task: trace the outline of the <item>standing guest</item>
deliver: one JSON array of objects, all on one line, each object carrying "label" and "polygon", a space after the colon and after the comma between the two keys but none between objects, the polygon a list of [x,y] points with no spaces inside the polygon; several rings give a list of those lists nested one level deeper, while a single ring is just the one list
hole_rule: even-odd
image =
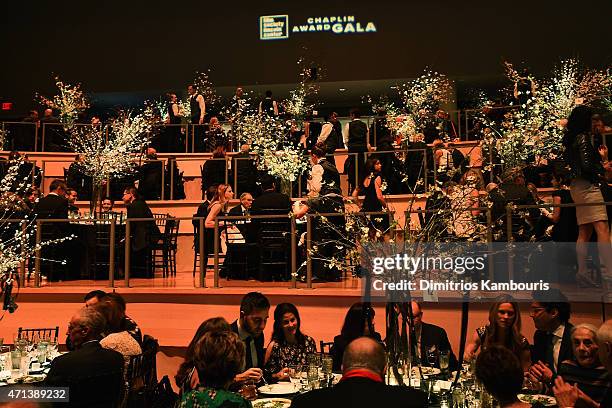
[{"label": "standing guest", "polygon": [[[427,352],[432,351],[440,352],[441,351],[449,351],[449,370],[454,371],[458,366],[458,362],[450,344],[446,331],[441,327],[428,323],[422,321],[423,313],[420,303],[412,300],[411,304],[415,334],[417,345],[417,351],[420,361],[427,361]],[[439,368],[439,361],[434,364]]]},{"label": "standing guest", "polygon": [[200,325],[188,346],[184,360],[179,367],[177,374],[175,376],[175,381],[181,392],[182,395],[196,388],[200,381],[198,375],[196,368],[195,355],[195,348],[198,343],[206,333],[216,331],[230,331],[229,323],[223,317],[214,317],[206,320]]},{"label": "standing guest", "polygon": [[333,345],[330,351],[333,359],[333,371],[340,371],[346,347],[349,343],[358,338],[364,336],[369,337],[380,343],[382,338],[379,333],[375,331],[374,322],[375,310],[368,304],[359,302],[352,305],[346,314],[340,335],[335,336]]},{"label": "standing guest", "polygon": [[309,196],[313,197],[320,196],[324,196],[328,194],[341,194],[340,183],[340,175],[334,164],[328,161],[327,159],[324,145],[315,145],[311,151],[311,160],[312,166],[308,183]]},{"label": "standing guest", "polygon": [[313,407],[324,408],[347,407],[355,408],[386,407],[427,407],[427,396],[422,392],[406,387],[389,386],[384,383],[384,379],[387,362],[384,348],[379,342],[367,337],[360,337],[348,344],[342,362],[343,374],[339,383],[335,387],[318,389],[297,396],[292,400],[291,408],[308,408]]},{"label": "standing guest", "polygon": [[165,133],[165,141],[161,144],[163,147],[163,152],[178,152],[184,149],[181,142],[181,127],[180,127],[182,116],[179,108],[177,95],[174,93],[169,93],[168,96],[167,112],[168,116],[167,123],[169,126]]},{"label": "standing guest", "polygon": [[199,93],[195,86],[192,84],[188,84],[187,91],[189,96],[190,112],[191,113],[190,122],[193,126],[194,138],[194,146],[191,147],[196,151],[201,151],[203,146],[203,130],[202,126],[204,122],[206,108],[203,95]]},{"label": "standing guest", "polygon": [[263,374],[262,369],[264,365],[264,336],[263,332],[268,321],[270,304],[268,299],[262,294],[258,292],[249,292],[242,298],[240,308],[240,317],[231,324],[231,331],[237,334],[246,347],[245,371],[236,375],[235,380],[237,382],[248,380],[253,380],[259,382]]},{"label": "standing guest", "polygon": [[410,193],[419,193],[424,191],[424,179],[430,175],[426,173],[425,163],[427,163],[427,169],[431,169],[433,166],[433,154],[424,141],[424,134],[420,133],[414,135],[413,139],[408,146],[409,151],[406,154],[404,161],[404,170],[406,173],[408,178],[407,182]]},{"label": "standing guest", "polygon": [[277,380],[289,380],[289,366],[304,365],[308,363],[308,355],[317,352],[315,343],[312,337],[306,335],[301,332],[301,320],[296,306],[290,303],[281,303],[276,306],[274,313],[274,324],[272,338],[266,349],[264,374],[269,378]]},{"label": "standing guest", "polygon": [[200,382],[197,388],[184,394],[179,405],[182,408],[196,408],[200,407],[215,408],[229,407],[240,408],[251,408],[251,403],[238,394],[228,391],[236,375],[244,364],[245,358],[245,345],[235,333],[226,331],[208,331],[196,344],[194,350],[195,365]]},{"label": "standing guest", "polygon": [[[557,376],[554,381],[553,391],[559,407],[571,408],[588,405],[583,403],[584,394],[576,384],[572,385],[566,382],[562,376]],[[597,330],[597,341],[599,361],[606,369],[608,373],[608,378],[612,378],[612,320],[608,320]],[[606,408],[612,406],[612,388],[609,387],[601,402],[597,407]]]},{"label": "standing guest", "polygon": [[[364,177],[357,188],[353,191],[352,196],[356,201],[360,195],[365,195],[364,200],[361,206],[361,212],[380,212],[387,209],[387,204],[382,191],[382,179],[381,174],[382,166],[380,160],[376,158],[371,158],[366,161],[365,168]],[[382,238],[389,230],[389,215],[371,215],[366,217],[369,219],[369,235],[371,239],[375,239],[378,235]]]},{"label": "standing guest", "polygon": [[39,134],[37,143],[35,142],[36,138],[36,129],[40,127],[40,117],[37,110],[30,110],[25,118],[21,122],[32,123],[34,126],[23,126],[24,130],[17,130],[16,134],[13,134],[13,143],[12,148],[17,150],[30,151],[34,151],[37,146],[38,150],[42,150],[40,145],[41,139]]},{"label": "standing guest", "polygon": [[217,147],[222,146],[227,148],[227,143],[226,136],[220,123],[217,117],[212,116],[209,122],[209,127],[206,133],[205,140],[205,152],[213,152]]},{"label": "standing guest", "polygon": [[66,193],[66,198],[68,201],[68,213],[70,214],[74,214],[78,215],[79,211],[77,206],[75,204],[78,198],[77,191],[71,188],[67,188]]},{"label": "standing guest", "polygon": [[[201,174],[202,178],[202,192],[204,192],[211,186],[226,183],[226,172],[227,168],[226,151],[224,146],[217,146],[212,153],[212,160],[206,160],[202,168]],[[228,173],[227,180],[231,180],[232,178]]]},{"label": "standing guest", "polygon": [[489,311],[489,324],[478,328],[475,333],[471,344],[469,344],[466,350],[466,360],[472,360],[478,352],[486,350],[494,345],[505,347],[513,353],[520,362],[523,370],[527,370],[531,363],[531,355],[528,341],[521,333],[521,319],[519,305],[508,296],[504,296],[501,300],[493,304]]},{"label": "standing guest", "polygon": [[536,330],[534,334],[534,343],[532,349],[532,360],[533,364],[530,369],[530,374],[544,384],[550,384],[561,362],[573,358],[571,332],[573,327],[569,320],[571,311],[569,303],[563,301],[551,302],[545,300],[551,296],[562,300],[566,298],[557,290],[545,292],[535,292],[533,297],[535,301],[530,304],[530,315],[533,319]]},{"label": "standing guest", "polygon": [[521,391],[523,383],[523,371],[521,363],[514,353],[507,348],[499,345],[493,345],[481,352],[476,361],[476,366],[475,371],[476,377],[484,386],[487,392],[493,396],[499,403],[500,408],[528,408],[532,405],[519,401],[517,396]]},{"label": "standing guest", "polygon": [[[151,245],[159,240],[160,232],[154,220],[149,221],[144,221],[132,222],[131,246],[132,254],[131,258],[132,262],[132,276],[137,277],[153,277],[153,271],[151,263]],[[127,219],[134,218],[153,218],[153,215],[149,207],[135,187],[129,187],[124,190],[123,200],[126,206],[127,212]]]},{"label": "standing guest", "polygon": [[106,322],[102,314],[90,307],[83,307],[71,318],[68,328],[68,333],[75,350],[54,359],[45,381],[45,386],[60,387],[69,387],[70,399],[70,406],[77,407],[107,408],[117,406],[120,400],[122,389],[124,360],[120,353],[102,347],[100,343]]},{"label": "standing guest", "polygon": [[[604,199],[599,184],[605,180],[605,172],[598,154],[591,142],[591,122],[592,112],[588,107],[581,105],[573,109],[569,117],[565,134],[563,138],[563,144],[565,148],[565,158],[573,174],[573,178],[570,187],[570,193],[575,204],[603,203]],[[587,267],[587,245],[595,229],[597,240],[601,247],[600,253],[601,263],[607,267],[609,273],[612,273],[612,255],[609,249],[610,239],[607,211],[605,205],[576,206],[576,212],[579,228],[576,245],[578,260],[578,273],[576,277],[579,284],[585,286],[596,286],[595,282],[588,276]],[[604,277],[604,280],[612,280],[612,275]]]},{"label": "standing guest", "polygon": [[327,155],[326,157],[329,162],[336,166],[335,158],[334,153],[338,146],[338,142],[339,136],[334,125],[331,121],[331,114],[323,124],[319,135],[316,141],[317,145],[325,146],[324,149]]},{"label": "standing guest", "polygon": [[359,109],[355,108],[350,111],[350,121],[345,126],[343,130],[343,138],[344,146],[348,149],[348,153],[357,153],[349,156],[345,165],[344,172],[348,175],[349,185],[349,191],[353,191],[356,187],[359,179],[363,170],[364,153],[368,151],[369,145],[368,138],[369,140],[368,128],[365,122],[360,119],[361,115]]},{"label": "standing guest", "polygon": [[272,91],[268,90],[265,93],[265,97],[259,104],[258,110],[260,115],[264,114],[268,116],[275,117],[279,115],[278,102],[272,98]]}]

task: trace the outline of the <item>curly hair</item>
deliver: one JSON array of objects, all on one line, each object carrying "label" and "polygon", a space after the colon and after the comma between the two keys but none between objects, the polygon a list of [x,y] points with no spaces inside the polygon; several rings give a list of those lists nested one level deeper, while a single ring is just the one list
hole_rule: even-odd
[{"label": "curly hair", "polygon": [[194,351],[195,365],[201,383],[207,387],[216,388],[227,388],[230,384],[235,376],[243,369],[245,362],[245,346],[236,333],[229,331],[213,331],[205,334],[197,343]]}]

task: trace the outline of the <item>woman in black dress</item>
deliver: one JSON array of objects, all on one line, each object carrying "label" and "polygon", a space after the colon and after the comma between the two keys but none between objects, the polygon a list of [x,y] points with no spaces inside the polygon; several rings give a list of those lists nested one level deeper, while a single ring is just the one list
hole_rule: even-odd
[{"label": "woman in black dress", "polygon": [[[356,200],[359,195],[364,195],[365,197],[361,207],[361,212],[380,212],[386,210],[387,206],[383,193],[383,183],[381,174],[382,166],[380,160],[376,158],[371,158],[367,160],[365,167],[365,176],[358,187],[354,191],[352,195]],[[372,238],[381,237],[388,232],[390,223],[388,215],[371,215],[366,217],[369,219],[369,234]]]}]

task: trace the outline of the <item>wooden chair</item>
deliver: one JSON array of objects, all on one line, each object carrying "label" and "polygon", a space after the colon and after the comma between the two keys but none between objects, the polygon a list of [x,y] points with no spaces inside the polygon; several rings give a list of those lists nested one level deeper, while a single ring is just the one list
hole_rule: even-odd
[{"label": "wooden chair", "polygon": [[139,406],[146,407],[150,406],[154,396],[154,392],[157,384],[156,355],[159,349],[158,341],[149,335],[145,335],[143,339],[143,353],[136,356],[131,356],[126,373],[126,378],[127,388],[126,390],[128,406]]},{"label": "wooden chair", "polygon": [[322,339],[320,342],[320,353],[325,354],[331,354],[331,349],[334,344],[334,342],[324,342]]},{"label": "wooden chair", "polygon": [[22,338],[27,339],[31,343],[36,335],[39,339],[42,337],[51,339],[51,341],[57,341],[59,334],[59,325],[54,328],[26,328],[18,327],[18,338]]}]

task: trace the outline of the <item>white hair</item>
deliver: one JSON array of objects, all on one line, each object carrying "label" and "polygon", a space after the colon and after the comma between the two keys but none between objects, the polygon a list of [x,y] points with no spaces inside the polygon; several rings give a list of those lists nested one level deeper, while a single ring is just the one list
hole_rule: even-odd
[{"label": "white hair", "polygon": [[598,335],[598,329],[594,325],[587,323],[576,324],[572,329],[571,332],[572,338],[577,329],[585,329],[593,333],[594,339],[596,341],[597,341]]}]

